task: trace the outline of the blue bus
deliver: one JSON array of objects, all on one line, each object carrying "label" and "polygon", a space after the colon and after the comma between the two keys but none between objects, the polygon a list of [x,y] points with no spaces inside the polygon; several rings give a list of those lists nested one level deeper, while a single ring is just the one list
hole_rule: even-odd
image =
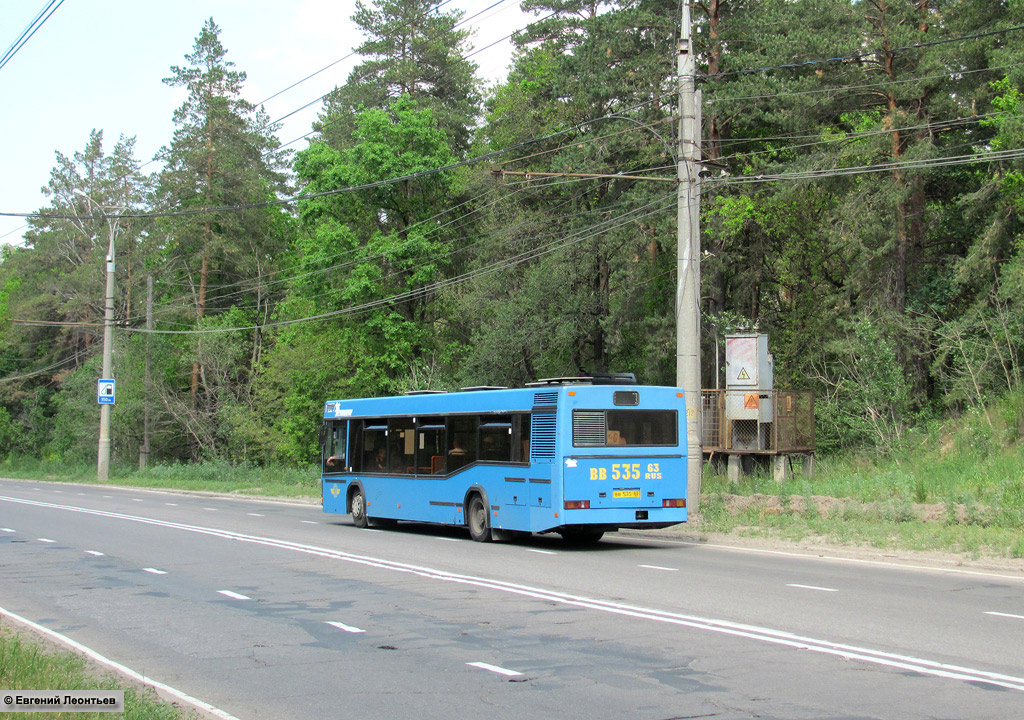
[{"label": "blue bus", "polygon": [[520,389],[466,388],[459,392],[423,392],[394,397],[326,401],[321,431],[323,511],[327,513],[350,514],[356,527],[388,527],[400,521],[466,526],[475,541],[508,540],[516,533],[557,533],[572,542],[596,542],[605,532],[625,528],[663,528],[687,520],[686,434],[683,392],[677,388],[638,385],[630,373],[542,380]]}]

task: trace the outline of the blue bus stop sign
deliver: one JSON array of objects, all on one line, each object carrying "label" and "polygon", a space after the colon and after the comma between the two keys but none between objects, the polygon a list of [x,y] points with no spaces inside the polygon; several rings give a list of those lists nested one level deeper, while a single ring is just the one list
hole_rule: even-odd
[{"label": "blue bus stop sign", "polygon": [[115,379],[100,379],[98,382],[98,403],[111,405],[115,404]]}]

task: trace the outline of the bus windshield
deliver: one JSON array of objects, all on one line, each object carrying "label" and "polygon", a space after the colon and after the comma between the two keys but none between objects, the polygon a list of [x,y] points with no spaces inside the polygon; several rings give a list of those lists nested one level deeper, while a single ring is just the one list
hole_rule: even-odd
[{"label": "bus windshield", "polygon": [[578,447],[597,447],[620,446],[636,447],[651,446],[673,446],[677,444],[678,434],[677,423],[678,419],[676,410],[607,409],[609,410],[574,410],[573,415],[573,446]]}]

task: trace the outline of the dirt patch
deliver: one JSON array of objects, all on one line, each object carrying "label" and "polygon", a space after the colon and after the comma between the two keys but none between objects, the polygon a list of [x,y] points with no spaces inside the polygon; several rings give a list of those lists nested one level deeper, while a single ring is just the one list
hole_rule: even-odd
[{"label": "dirt patch", "polygon": [[[732,516],[738,516],[751,509],[755,509],[767,515],[780,515],[785,514],[802,515],[813,509],[820,517],[877,516],[886,504],[875,502],[867,503],[851,499],[815,495],[809,497],[796,495],[783,497],[763,494],[745,495],[722,494],[718,496],[722,501],[727,512]],[[930,523],[965,522],[969,512],[967,505],[935,503],[900,503],[899,511],[912,514],[912,519]],[[978,506],[973,508],[973,512],[983,514],[988,511],[988,507]]]}]

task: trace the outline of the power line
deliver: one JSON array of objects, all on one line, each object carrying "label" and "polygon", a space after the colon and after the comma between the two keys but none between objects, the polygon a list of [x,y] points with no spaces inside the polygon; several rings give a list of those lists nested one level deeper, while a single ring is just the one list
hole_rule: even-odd
[{"label": "power line", "polygon": [[546,135],[529,139],[504,148],[446,165],[409,174],[364,184],[315,193],[302,194],[287,198],[225,206],[169,211],[134,213],[123,213],[106,216],[69,215],[37,212],[0,212],[0,216],[66,220],[79,219],[130,219],[196,216],[290,205],[301,201],[374,189],[421,178],[492,160],[506,153],[522,149],[531,145],[578,131],[592,124],[612,118],[619,113],[632,111],[656,101],[657,97],[624,109],[568,127]]},{"label": "power line", "polygon": [[50,0],[23,31],[19,37],[15,40],[0,59],[0,69],[2,69],[56,11],[62,5],[64,0]]},{"label": "power line", "polygon": [[886,50],[878,50],[827,58],[733,71],[701,75],[700,77],[709,79],[718,78],[788,69],[796,69],[825,64],[836,64],[850,61],[861,60],[881,55],[892,55],[911,50],[972,40],[1024,30],[1024,25],[1020,25],[981,33],[899,47]]},{"label": "power line", "polygon": [[706,181],[714,185],[733,185],[794,180],[809,180],[884,172],[895,170],[920,169],[1011,160],[1024,158],[1024,147],[1015,149],[940,158],[893,161],[864,166],[854,166],[847,168],[833,168],[822,170],[799,171],[790,173],[768,174],[728,177]]},{"label": "power line", "polygon": [[844,92],[864,89],[879,88],[943,78],[987,72],[992,72],[1024,66],[1024,63],[1013,63],[1005,65],[979,68],[968,70],[951,70],[945,73],[897,80],[888,80],[858,85],[838,87],[834,86],[802,91],[792,91],[786,90],[769,94],[752,95],[731,97],[709,97],[704,100],[705,105],[734,102],[767,99],[775,99],[781,96],[791,97],[796,96]]},{"label": "power line", "polygon": [[[323,274],[352,266],[357,262],[362,263],[370,262],[386,257],[388,253],[379,253],[360,257],[354,260],[296,274],[266,283],[265,287],[291,282],[307,277]],[[532,190],[572,184],[579,184],[594,178],[578,179],[545,178],[541,180],[508,183],[506,187],[519,185],[512,195]],[[208,303],[223,301],[250,291],[260,283],[259,279],[250,279],[219,287],[224,288],[242,286],[240,290],[220,295],[208,296]],[[459,217],[441,226],[434,228],[423,237],[428,238],[454,223],[466,219],[470,216],[509,199],[510,195],[506,194],[494,202],[474,210],[466,216]],[[485,240],[481,239],[469,244],[432,257],[436,260],[467,252]],[[188,300],[187,296],[161,304],[160,314],[177,310],[176,303]],[[565,200],[550,209],[554,210],[579,198],[579,194]],[[627,200],[618,204],[602,207],[599,212],[607,212],[621,205],[629,204]],[[411,226],[407,230],[430,222],[446,213],[442,212],[429,219]],[[415,240],[411,238],[405,242],[392,249],[391,252],[399,251]],[[353,250],[333,256],[333,259],[355,254],[359,250]],[[642,170],[648,172],[674,168],[673,165]],[[306,296],[307,301],[330,293],[324,293],[313,297]],[[467,201],[450,210],[456,210],[471,201]],[[509,228],[501,231],[504,235],[515,228]],[[497,192],[492,190],[477,197]],[[452,242],[466,237],[450,239]],[[282,274],[283,270],[272,274]]]},{"label": "power line", "polygon": [[213,328],[193,330],[162,330],[138,328],[124,328],[129,332],[155,334],[206,334],[244,331],[284,326],[327,319],[342,315],[362,313],[383,305],[412,300],[449,287],[467,282],[475,278],[513,267],[578,243],[607,231],[661,212],[675,206],[677,196],[674,192],[617,218],[605,221],[592,228],[585,229],[560,242],[553,242],[455,277],[435,282],[406,292],[317,315],[256,325],[226,328]]}]

